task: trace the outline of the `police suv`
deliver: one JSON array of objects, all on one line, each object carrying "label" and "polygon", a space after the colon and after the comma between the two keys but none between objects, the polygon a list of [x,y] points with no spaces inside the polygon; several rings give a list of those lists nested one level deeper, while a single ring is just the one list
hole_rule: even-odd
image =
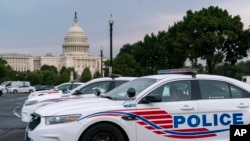
[{"label": "police suv", "polygon": [[222,76],[201,74],[197,74],[194,72],[187,72],[189,73],[164,74],[145,76],[126,83],[104,95],[95,99],[83,100],[79,100],[68,102],[62,102],[45,106],[38,109],[32,114],[32,119],[26,129],[26,140],[39,141],[167,141],[178,141],[182,140],[187,141],[229,141],[229,135],[230,125],[241,125],[250,123],[250,85],[234,79]]}]

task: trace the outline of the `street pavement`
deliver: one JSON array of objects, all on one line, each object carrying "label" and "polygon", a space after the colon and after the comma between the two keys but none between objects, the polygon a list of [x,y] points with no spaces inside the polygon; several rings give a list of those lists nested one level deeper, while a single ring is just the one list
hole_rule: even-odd
[{"label": "street pavement", "polygon": [[24,141],[25,133],[25,129],[27,125],[27,123],[21,121],[20,117],[21,109],[22,106],[24,102],[27,98],[28,94],[5,94],[1,96],[0,97],[0,141]]}]

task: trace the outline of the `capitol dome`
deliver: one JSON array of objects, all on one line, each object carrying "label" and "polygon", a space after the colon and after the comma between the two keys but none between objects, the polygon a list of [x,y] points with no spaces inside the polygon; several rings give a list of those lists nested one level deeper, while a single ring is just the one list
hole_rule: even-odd
[{"label": "capitol dome", "polygon": [[64,39],[63,49],[63,53],[64,55],[71,54],[88,54],[89,52],[89,47],[88,40],[83,29],[78,25],[77,13],[75,13],[74,22],[73,26],[69,28],[67,34]]}]

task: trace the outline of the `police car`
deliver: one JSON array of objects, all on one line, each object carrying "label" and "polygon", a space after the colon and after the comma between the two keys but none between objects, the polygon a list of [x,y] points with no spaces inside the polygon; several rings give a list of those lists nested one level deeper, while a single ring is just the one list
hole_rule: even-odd
[{"label": "police car", "polygon": [[[32,115],[32,119],[26,129],[26,140],[43,141],[138,141],[188,141],[228,141],[230,125],[250,124],[250,85],[234,79],[222,76],[201,74],[196,74],[194,71],[189,73],[164,74],[145,76],[126,83],[104,95],[96,99],[80,100],[69,102],[64,102],[48,105],[37,109]],[[177,96],[173,97],[174,92]]]},{"label": "police car", "polygon": [[82,84],[74,89],[70,91],[66,91],[65,93],[55,94],[50,94],[39,96],[33,97],[26,100],[23,105],[21,111],[21,120],[25,122],[29,122],[31,118],[31,113],[33,113],[35,109],[50,104],[57,103],[55,102],[69,101],[76,100],[84,98],[84,100],[88,98],[96,98],[95,94],[94,96],[95,91],[92,90],[98,90],[99,94],[108,92],[109,91],[121,85],[122,84],[132,80],[136,78],[137,77],[123,77],[115,75],[114,75],[110,77],[99,78],[93,79],[87,82]]},{"label": "police car", "polygon": [[63,83],[59,85],[55,86],[55,88],[48,90],[37,91],[33,92],[28,95],[28,98],[32,98],[33,97],[45,95],[50,94],[62,94],[64,90],[65,91],[69,91],[78,87],[83,84],[85,83],[82,82],[65,82],[67,83]]}]

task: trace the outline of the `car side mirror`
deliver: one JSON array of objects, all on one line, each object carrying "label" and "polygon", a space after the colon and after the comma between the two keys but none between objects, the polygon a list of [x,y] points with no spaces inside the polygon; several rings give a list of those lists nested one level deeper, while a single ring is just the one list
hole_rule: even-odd
[{"label": "car side mirror", "polygon": [[79,90],[74,90],[76,91],[72,94],[75,95],[80,95],[81,93],[81,91]]},{"label": "car side mirror", "polygon": [[95,95],[98,97],[100,96],[101,92],[99,89],[93,89]]},{"label": "car side mirror", "polygon": [[68,92],[68,89],[62,89],[63,94],[64,93]]},{"label": "car side mirror", "polygon": [[127,94],[129,98],[131,98],[135,96],[136,94],[136,92],[134,88],[130,88],[127,90]]}]

